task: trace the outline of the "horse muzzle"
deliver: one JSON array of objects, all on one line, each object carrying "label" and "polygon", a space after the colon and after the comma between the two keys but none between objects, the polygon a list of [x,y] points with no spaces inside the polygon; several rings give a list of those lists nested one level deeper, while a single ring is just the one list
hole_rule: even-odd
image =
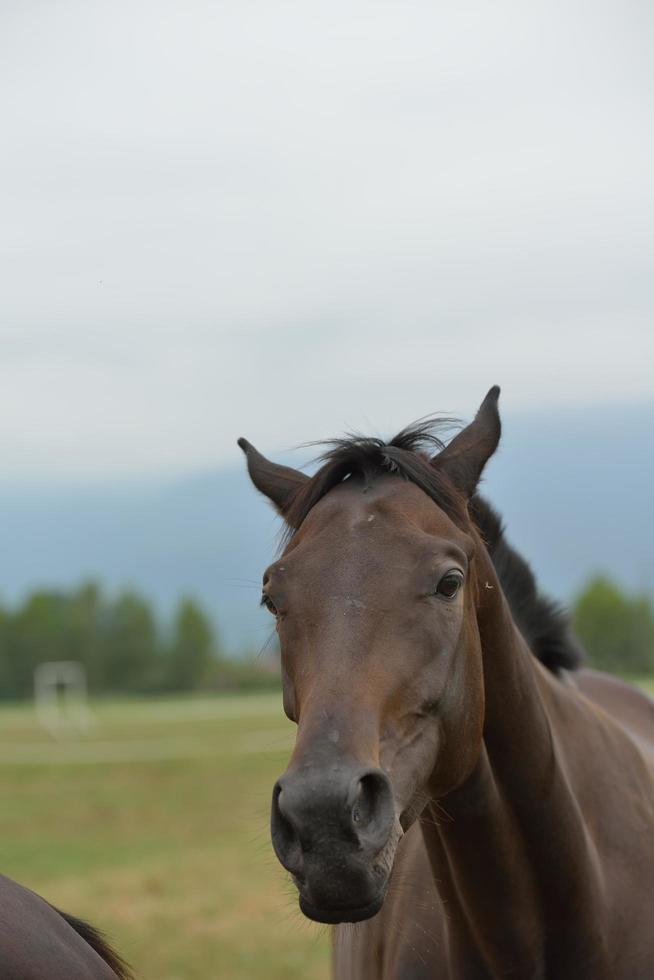
[{"label": "horse muzzle", "polygon": [[383,770],[370,768],[331,766],[326,770],[307,765],[287,772],[276,784],[273,794],[271,821],[272,842],[278,859],[292,875],[300,893],[300,908],[307,917],[321,922],[356,922],[376,914],[382,906],[396,844],[400,834],[390,782]]}]

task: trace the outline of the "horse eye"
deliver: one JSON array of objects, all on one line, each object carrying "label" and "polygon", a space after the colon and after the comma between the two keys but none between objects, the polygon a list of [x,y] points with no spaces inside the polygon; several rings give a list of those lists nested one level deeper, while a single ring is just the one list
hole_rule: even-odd
[{"label": "horse eye", "polygon": [[457,594],[463,582],[463,577],[460,572],[450,571],[444,575],[438,584],[436,591],[438,595],[448,599],[453,599]]},{"label": "horse eye", "polygon": [[277,616],[278,612],[277,608],[273,602],[270,598],[266,593],[262,593],[261,605],[267,609],[272,615]]}]

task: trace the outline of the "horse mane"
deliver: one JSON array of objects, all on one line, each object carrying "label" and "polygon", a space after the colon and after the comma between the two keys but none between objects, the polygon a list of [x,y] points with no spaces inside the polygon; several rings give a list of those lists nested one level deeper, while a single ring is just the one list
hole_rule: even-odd
[{"label": "horse mane", "polygon": [[470,518],[475,523],[484,540],[516,623],[533,653],[547,669],[555,673],[562,669],[575,670],[584,661],[581,648],[571,633],[569,616],[562,606],[539,591],[535,577],[529,565],[506,541],[501,519],[488,502],[475,493],[468,504],[443,471],[432,465],[427,452],[442,451],[446,444],[437,433],[460,425],[455,419],[426,417],[406,427],[390,441],[353,434],[323,443],[308,443],[312,446],[322,445],[327,447],[317,459],[323,464],[296,492],[285,515],[287,525],[283,543],[288,543],[309,512],[332,488],[354,475],[369,483],[375,475],[393,473],[417,485],[460,527],[465,528]]},{"label": "horse mane", "polygon": [[101,932],[84,920],[55,909],[58,913],[74,930],[105,962],[114,972],[119,980],[133,980],[133,974],[126,963],[110,946]]},{"label": "horse mane", "polygon": [[555,673],[561,670],[576,670],[582,665],[584,658],[583,650],[572,632],[569,614],[561,604],[540,592],[532,569],[522,556],[514,550],[504,537],[504,526],[499,515],[487,500],[475,494],[469,503],[470,514],[482,535],[511,610],[513,618],[534,654],[546,668]]}]

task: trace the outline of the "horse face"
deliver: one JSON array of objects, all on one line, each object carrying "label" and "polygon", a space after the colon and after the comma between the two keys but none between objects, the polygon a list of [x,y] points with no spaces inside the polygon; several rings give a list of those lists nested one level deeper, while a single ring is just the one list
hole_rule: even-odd
[{"label": "horse face", "polygon": [[356,921],[375,915],[383,902],[399,839],[429,798],[443,796],[470,774],[480,751],[483,719],[483,690],[480,646],[475,613],[476,586],[473,569],[474,538],[459,528],[418,487],[394,477],[379,476],[370,486],[354,478],[334,489],[314,507],[280,560],[269,568],[264,578],[264,601],[276,618],[281,649],[285,711],[298,726],[296,745],[289,766],[274,788],[272,811],[272,839],[278,857],[295,879],[305,915],[322,922]]}]

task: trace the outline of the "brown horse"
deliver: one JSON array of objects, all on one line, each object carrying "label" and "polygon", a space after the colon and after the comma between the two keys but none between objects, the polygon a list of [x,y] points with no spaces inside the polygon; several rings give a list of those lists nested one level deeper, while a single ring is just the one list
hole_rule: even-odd
[{"label": "brown horse", "polygon": [[107,944],[103,936],[87,922],[60,912],[35,893],[0,874],[0,979],[5,980],[130,980],[132,974],[124,962]]},{"label": "brown horse", "polygon": [[273,791],[272,840],[278,857],[298,886],[301,910],[313,920],[339,924],[334,934],[334,971],[339,980],[461,980],[508,977],[526,980],[650,980],[654,975],[654,706],[644,695],[615,679],[585,670],[567,671],[577,658],[560,613],[538,594],[527,565],[506,545],[496,515],[474,494],[483,469],[499,442],[498,388],[491,389],[473,422],[436,454],[426,452],[428,427],[416,425],[389,442],[354,437],[336,442],[313,478],[268,461],[242,439],[253,484],[273,502],[289,526],[283,554],[264,574],[263,601],[276,618],[282,656],[284,709],[299,728],[290,764]]}]

